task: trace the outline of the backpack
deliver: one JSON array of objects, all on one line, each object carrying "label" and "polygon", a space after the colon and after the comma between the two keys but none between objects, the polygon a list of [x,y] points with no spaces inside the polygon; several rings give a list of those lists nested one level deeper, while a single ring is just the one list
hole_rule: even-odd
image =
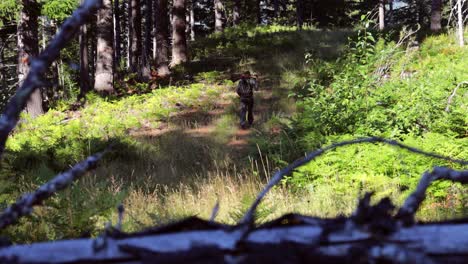
[{"label": "backpack", "polygon": [[241,79],[237,88],[237,92],[239,96],[244,98],[249,97],[253,97],[253,84],[247,79]]}]

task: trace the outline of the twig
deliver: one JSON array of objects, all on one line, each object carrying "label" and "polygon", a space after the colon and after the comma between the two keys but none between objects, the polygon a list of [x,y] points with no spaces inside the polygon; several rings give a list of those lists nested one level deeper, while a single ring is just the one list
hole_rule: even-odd
[{"label": "twig", "polygon": [[354,144],[367,143],[383,143],[399,147],[415,153],[434,158],[445,160],[463,165],[467,165],[468,161],[453,159],[452,158],[424,151],[405,145],[394,140],[390,140],[376,137],[371,137],[369,138],[365,138],[341,142],[333,144],[322,149],[317,150],[308,154],[304,157],[295,161],[291,164],[275,173],[272,179],[258,196],[247,212],[240,222],[240,225],[247,225],[252,227],[254,224],[254,216],[256,209],[266,194],[287,175],[293,172],[297,168],[307,163],[328,151],[336,148]]},{"label": "twig", "polygon": [[21,87],[18,90],[14,96],[9,100],[4,113],[0,118],[0,157],[4,150],[6,141],[9,134],[17,124],[21,112],[24,108],[31,94],[37,89],[43,85],[43,80],[48,67],[60,56],[60,50],[64,48],[66,44],[70,41],[78,30],[92,15],[102,4],[102,0],[85,0],[81,7],[76,10],[71,17],[66,20],[63,25],[61,30],[50,43],[48,47],[37,57],[39,58],[31,60],[31,66],[30,71]]},{"label": "twig", "polygon": [[210,222],[214,222],[214,221],[218,214],[220,208],[220,204],[219,200],[218,200],[215,205],[212,211],[210,218]]},{"label": "twig", "polygon": [[468,183],[468,170],[463,171],[459,171],[453,170],[449,168],[443,167],[435,167],[432,172],[425,172],[422,177],[415,191],[406,199],[404,204],[399,210],[395,218],[402,220],[403,224],[409,225],[414,223],[414,216],[421,204],[425,198],[427,188],[435,181],[443,179],[464,184]]},{"label": "twig", "polygon": [[15,223],[21,217],[31,214],[33,210],[33,206],[43,204],[41,203],[57,192],[64,189],[79,177],[88,171],[94,168],[105,153],[106,152],[102,152],[89,157],[85,160],[77,164],[69,170],[58,175],[48,182],[43,185],[33,193],[22,196],[18,201],[7,208],[0,214],[0,230],[11,224]]},{"label": "twig", "polygon": [[464,81],[460,83],[459,83],[453,91],[451,95],[449,96],[447,101],[447,105],[445,109],[446,112],[450,112],[449,111],[450,104],[451,104],[454,97],[455,96],[458,89],[460,87],[463,85],[468,85],[468,81]]}]

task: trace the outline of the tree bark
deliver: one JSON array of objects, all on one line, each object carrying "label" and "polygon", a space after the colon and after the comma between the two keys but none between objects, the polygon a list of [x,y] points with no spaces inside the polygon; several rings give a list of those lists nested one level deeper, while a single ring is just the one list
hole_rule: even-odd
[{"label": "tree bark", "polygon": [[464,45],[464,40],[463,17],[463,10],[462,5],[463,7],[462,0],[457,0],[457,7],[458,33],[458,41],[460,46],[463,47]]},{"label": "tree bark", "polygon": [[121,18],[120,20],[121,10],[119,0],[113,0],[114,7],[113,11],[114,19],[114,41],[115,57],[116,73],[118,73],[120,65],[121,65],[121,42],[122,44],[121,35]]},{"label": "tree bark", "polygon": [[152,21],[153,13],[152,4],[152,0],[145,0],[145,35],[143,43],[142,69],[142,76],[144,80],[149,80],[151,76],[150,61],[151,56],[152,38],[151,34],[153,25]]},{"label": "tree bark", "polygon": [[[468,240],[465,234],[468,224],[465,219],[460,222],[448,222],[421,224],[405,227],[400,227],[391,232],[385,229],[391,222],[379,218],[372,223],[363,225],[357,224],[348,218],[326,219],[297,215],[287,215],[255,229],[239,244],[241,230],[220,224],[191,218],[162,227],[151,229],[134,234],[122,233],[122,236],[103,235],[94,239],[80,239],[37,243],[26,245],[15,245],[0,248],[0,259],[14,259],[19,263],[48,263],[52,259],[57,263],[192,263],[358,263],[438,263],[465,263],[468,250]],[[97,243],[105,240],[102,245]]]},{"label": "tree bark", "polygon": [[432,0],[431,9],[431,23],[430,25],[431,31],[436,32],[440,31],[442,27],[441,24],[441,16],[442,0]]},{"label": "tree bark", "polygon": [[129,0],[129,35],[128,33],[129,39],[129,49],[130,55],[129,53],[130,72],[137,73],[141,78],[141,72],[142,74],[141,67],[142,44],[141,27],[141,13],[140,0]]},{"label": "tree bark", "polygon": [[[32,58],[37,56],[39,52],[38,39],[38,17],[40,12],[40,8],[36,0],[22,0],[22,8],[19,17],[17,36],[18,44],[18,77],[20,88],[30,70],[30,63]],[[36,117],[44,113],[42,102],[43,104],[41,89],[36,89],[31,95],[26,106],[26,112],[30,114],[32,117]]]},{"label": "tree bark", "polygon": [[214,0],[215,21],[215,32],[218,33],[222,32],[224,30],[223,25],[223,5],[221,1],[222,0]]},{"label": "tree bark", "polygon": [[86,94],[90,89],[89,71],[88,48],[88,39],[87,26],[83,25],[80,29],[79,41],[80,51],[80,93],[78,97],[78,100],[84,97]]},{"label": "tree bark", "polygon": [[191,41],[195,41],[195,15],[194,8],[195,0],[192,0],[190,6],[190,12],[189,16],[190,20],[190,37]]},{"label": "tree bark", "polygon": [[173,36],[172,57],[171,66],[176,66],[180,64],[184,63],[188,61],[187,47],[186,33],[185,35],[186,25],[185,13],[186,9],[186,0],[173,0],[173,11],[172,9],[173,17],[173,21],[172,25],[173,31]]},{"label": "tree bark", "polygon": [[97,28],[97,40],[96,59],[95,80],[94,89],[99,92],[110,93],[114,92],[113,81],[114,58],[113,45],[113,26],[112,5],[111,0],[103,0],[103,7],[98,12],[96,30]]},{"label": "tree bark", "polygon": [[262,22],[262,13],[261,4],[261,0],[257,0],[256,2],[257,16],[257,24],[259,24],[259,26]]},{"label": "tree bark", "polygon": [[303,5],[302,0],[296,0],[296,7],[297,25],[299,30],[302,30],[303,24]]},{"label": "tree bark", "polygon": [[233,24],[238,26],[241,20],[241,9],[242,7],[241,0],[234,0],[233,15]]},{"label": "tree bark", "polygon": [[156,42],[156,66],[157,74],[162,77],[167,77],[170,73],[169,66],[169,50],[170,46],[169,39],[169,31],[168,0],[156,0],[157,2],[156,10],[155,14]]},{"label": "tree bark", "polygon": [[385,29],[385,9],[384,0],[379,0],[379,30],[381,31]]},{"label": "tree bark", "polygon": [[273,0],[274,10],[274,18],[278,18],[279,14],[279,0]]}]

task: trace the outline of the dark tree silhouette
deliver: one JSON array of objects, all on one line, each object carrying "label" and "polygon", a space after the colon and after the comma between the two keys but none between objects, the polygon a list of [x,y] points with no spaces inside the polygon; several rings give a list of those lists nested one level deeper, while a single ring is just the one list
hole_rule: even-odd
[{"label": "dark tree silhouette", "polygon": [[169,66],[169,50],[170,46],[169,41],[169,27],[168,4],[168,0],[156,0],[155,20],[156,30],[156,69],[159,76],[164,77],[170,74]]},{"label": "dark tree silhouette", "polygon": [[436,32],[441,30],[442,29],[441,22],[441,14],[442,4],[442,0],[432,0],[431,7],[431,12],[430,27],[432,31]]},{"label": "dark tree silhouette", "polygon": [[130,72],[134,73],[138,73],[139,76],[141,76],[141,61],[140,61],[142,53],[141,19],[141,11],[140,0],[129,0],[129,9],[128,13],[129,19],[128,35],[129,39],[129,58]]},{"label": "dark tree silhouette", "polygon": [[97,41],[96,58],[95,81],[94,89],[99,92],[111,93],[114,92],[113,81],[114,59],[113,42],[113,21],[111,0],[103,0],[103,7],[98,12],[96,30],[97,28]]},{"label": "dark tree silhouette", "polygon": [[173,34],[172,57],[171,66],[176,66],[180,64],[188,61],[187,46],[186,33],[185,35],[186,27],[186,19],[185,15],[186,9],[186,0],[174,0],[173,3],[173,11],[172,9],[173,17],[172,26],[173,30]]},{"label": "dark tree silhouette", "polygon": [[[19,17],[19,21],[17,30],[18,46],[18,74],[19,86],[21,86],[30,70],[30,62],[32,58],[37,56],[39,52],[38,41],[38,16],[40,12],[40,8],[36,0],[22,0],[22,8]],[[26,110],[33,118],[44,113],[42,102],[42,97],[41,90],[37,89],[32,94],[26,106]]]}]

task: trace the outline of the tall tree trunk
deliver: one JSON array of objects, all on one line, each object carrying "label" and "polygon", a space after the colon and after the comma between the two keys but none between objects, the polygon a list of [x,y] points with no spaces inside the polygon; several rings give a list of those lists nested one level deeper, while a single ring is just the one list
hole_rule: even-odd
[{"label": "tall tree trunk", "polygon": [[297,25],[300,31],[301,29],[302,31],[303,23],[303,5],[302,0],[296,0],[296,11],[297,21]]},{"label": "tall tree trunk", "polygon": [[458,41],[460,46],[463,47],[464,45],[464,39],[463,18],[463,14],[462,9],[463,11],[462,5],[462,0],[457,0],[457,7],[458,33]]},{"label": "tall tree trunk", "polygon": [[384,0],[379,0],[379,30],[381,30],[381,31],[385,29],[385,9]]},{"label": "tall tree trunk", "polygon": [[119,2],[119,0],[113,0],[114,7],[113,11],[114,21],[114,40],[115,58],[116,74],[118,74],[121,64],[121,42],[122,44],[121,35],[121,21],[120,17],[121,13],[120,10],[121,10]]},{"label": "tall tree trunk", "polygon": [[173,21],[172,25],[173,29],[173,36],[172,57],[171,66],[175,66],[188,61],[187,48],[186,34],[185,33],[186,27],[185,10],[186,12],[185,0],[173,0],[173,11],[172,9],[173,17]]},{"label": "tall tree trunk", "polygon": [[194,3],[195,5],[195,0],[192,0],[190,6],[190,12],[189,16],[190,18],[190,37],[191,41],[195,41],[195,15],[194,8],[195,10]]},{"label": "tall tree trunk", "polygon": [[215,21],[215,32],[218,33],[223,31],[223,5],[221,1],[222,0],[214,0]]},{"label": "tall tree trunk", "polygon": [[278,18],[279,14],[279,0],[273,0],[274,10],[274,18]]},{"label": "tall tree trunk", "polygon": [[156,0],[157,2],[156,10],[155,14],[156,34],[156,69],[159,76],[164,77],[169,76],[170,72],[168,65],[169,65],[169,50],[170,46],[169,39],[169,31],[168,0]]},{"label": "tall tree trunk", "polygon": [[[35,0],[22,0],[22,9],[20,13],[17,33],[18,47],[18,74],[19,86],[21,86],[30,70],[30,62],[33,57],[37,56],[39,52],[38,41],[38,17],[40,12],[40,8],[38,4]],[[42,102],[43,104],[41,89],[36,89],[32,94],[26,106],[26,112],[30,114],[32,117],[36,117],[44,113]]]},{"label": "tall tree trunk", "polygon": [[241,8],[242,8],[241,4],[241,0],[234,0],[233,15],[233,24],[235,25],[239,25],[241,18]]},{"label": "tall tree trunk", "polygon": [[432,31],[436,32],[441,30],[441,16],[442,0],[432,0],[431,9],[431,16],[430,27]]},{"label": "tall tree trunk", "polygon": [[114,92],[113,81],[113,75],[114,63],[113,59],[114,55],[113,48],[113,21],[111,0],[103,0],[103,7],[98,12],[96,30],[97,28],[96,70],[95,68],[95,80],[94,89],[99,92],[110,93]]},{"label": "tall tree trunk", "polygon": [[256,2],[257,16],[257,24],[261,24],[262,22],[262,13],[261,4],[261,0],[257,0]]},{"label": "tall tree trunk", "polygon": [[88,39],[87,26],[85,23],[80,29],[79,41],[80,51],[80,93],[78,97],[78,101],[79,100],[85,96],[86,94],[90,89],[89,71],[88,48]]},{"label": "tall tree trunk", "polygon": [[150,61],[151,56],[152,38],[151,33],[153,25],[152,24],[153,11],[152,8],[152,0],[145,0],[145,35],[143,43],[142,70],[142,76],[144,80],[149,80],[151,76]]},{"label": "tall tree trunk", "polygon": [[133,73],[137,73],[140,78],[142,73],[141,68],[142,43],[141,28],[141,11],[140,0],[129,0],[129,41],[130,49],[129,47],[130,54],[129,58],[130,62],[130,71]]}]

